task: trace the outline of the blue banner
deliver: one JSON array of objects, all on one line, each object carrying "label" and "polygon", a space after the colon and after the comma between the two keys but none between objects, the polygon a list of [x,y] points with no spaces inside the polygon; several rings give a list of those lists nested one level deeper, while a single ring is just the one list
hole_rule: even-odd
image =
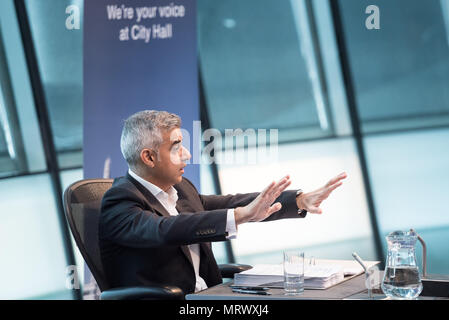
[{"label": "blue banner", "polygon": [[[183,138],[188,146],[193,146],[193,121],[199,120],[197,67],[196,20],[196,0],[122,0],[118,2],[111,0],[86,0],[84,7],[84,178],[115,177],[126,175],[127,165],[120,152],[120,139],[123,121],[135,112],[147,109],[164,110],[178,114],[182,119],[184,129],[191,135]],[[84,292],[88,299],[98,299],[99,290],[86,267]],[[199,188],[199,164],[190,164],[186,169],[185,175]]]},{"label": "blue banner", "polygon": [[[146,109],[166,110],[177,114],[182,118],[183,128],[190,133],[190,141],[193,137],[193,121],[199,120],[197,69],[196,20],[196,0],[175,1],[159,0],[125,0],[118,2],[111,0],[91,0],[85,2],[84,27],[84,178],[104,177],[108,172],[112,178],[126,174],[127,166],[120,152],[120,137],[123,121],[133,113]],[[191,163],[187,168],[185,176],[190,179],[199,187],[199,166]]]}]

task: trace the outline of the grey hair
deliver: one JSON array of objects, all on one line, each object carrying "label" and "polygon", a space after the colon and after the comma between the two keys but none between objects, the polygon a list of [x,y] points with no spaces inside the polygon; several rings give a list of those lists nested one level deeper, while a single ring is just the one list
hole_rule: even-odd
[{"label": "grey hair", "polygon": [[144,110],[134,114],[124,121],[124,126],[122,131],[120,145],[122,154],[130,167],[134,168],[140,164],[140,152],[145,148],[150,148],[156,151],[158,150],[162,142],[162,130],[169,130],[181,127],[181,118],[175,114],[164,111],[148,110]]}]

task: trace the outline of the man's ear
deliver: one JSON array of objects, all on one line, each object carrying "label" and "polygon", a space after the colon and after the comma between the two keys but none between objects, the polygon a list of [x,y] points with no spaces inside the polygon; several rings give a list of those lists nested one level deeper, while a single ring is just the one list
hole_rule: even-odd
[{"label": "man's ear", "polygon": [[147,166],[153,168],[155,167],[155,165],[157,157],[156,153],[153,150],[149,149],[143,149],[140,154],[141,161]]}]

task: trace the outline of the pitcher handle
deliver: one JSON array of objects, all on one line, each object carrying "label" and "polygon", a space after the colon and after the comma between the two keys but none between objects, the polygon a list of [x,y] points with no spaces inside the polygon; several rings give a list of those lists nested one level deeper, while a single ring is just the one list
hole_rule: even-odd
[{"label": "pitcher handle", "polygon": [[427,252],[427,248],[425,243],[422,237],[412,229],[409,230],[417,234],[417,237],[420,242],[422,246],[422,253],[423,259],[422,263],[423,277],[426,277],[427,269],[427,256],[426,258]]}]

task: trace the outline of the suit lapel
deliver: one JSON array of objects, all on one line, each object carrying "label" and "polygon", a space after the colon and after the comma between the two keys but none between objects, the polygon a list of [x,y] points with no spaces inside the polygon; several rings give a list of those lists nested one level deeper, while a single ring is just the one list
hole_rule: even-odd
[{"label": "suit lapel", "polygon": [[[140,183],[127,173],[127,177],[136,187],[143,195],[153,209],[163,216],[170,217],[170,214],[154,195],[146,188]],[[180,248],[183,253],[189,261],[193,269],[193,263],[190,252],[189,248],[185,245],[181,245]],[[180,212],[181,212],[177,203],[176,209]]]},{"label": "suit lapel", "polygon": [[213,258],[213,255],[211,247],[211,243],[209,242],[201,242],[200,245],[201,249],[205,255],[206,255],[208,259]]},{"label": "suit lapel", "polygon": [[136,187],[142,194],[147,201],[149,202],[150,206],[160,214],[163,216],[165,216],[169,217],[170,215],[163,205],[157,199],[151,192],[140,183],[127,173],[127,177]]},{"label": "suit lapel", "polygon": [[[192,267],[194,269],[193,262],[188,246],[181,246],[181,249],[189,261]],[[177,210],[179,214],[183,214],[181,213],[185,210],[183,210],[182,201],[180,201],[179,197],[176,204],[176,210]],[[179,192],[178,195],[179,196]]]},{"label": "suit lapel", "polygon": [[[207,277],[207,271],[208,265],[210,261],[214,261],[214,258],[210,242],[199,242],[200,250],[200,274],[206,281]],[[196,214],[196,210],[192,206],[192,202],[189,201],[183,189],[182,189],[179,184],[174,186],[178,193],[179,198],[176,205],[176,208],[179,213],[183,212],[183,214]]]},{"label": "suit lapel", "polygon": [[209,286],[217,284],[210,281],[218,276],[218,282],[220,281],[219,278],[220,278],[218,270],[215,270],[215,268],[211,268],[211,264],[215,261],[211,248],[211,243],[200,243],[200,248],[201,253],[200,258],[199,275],[205,280],[207,285]]}]

